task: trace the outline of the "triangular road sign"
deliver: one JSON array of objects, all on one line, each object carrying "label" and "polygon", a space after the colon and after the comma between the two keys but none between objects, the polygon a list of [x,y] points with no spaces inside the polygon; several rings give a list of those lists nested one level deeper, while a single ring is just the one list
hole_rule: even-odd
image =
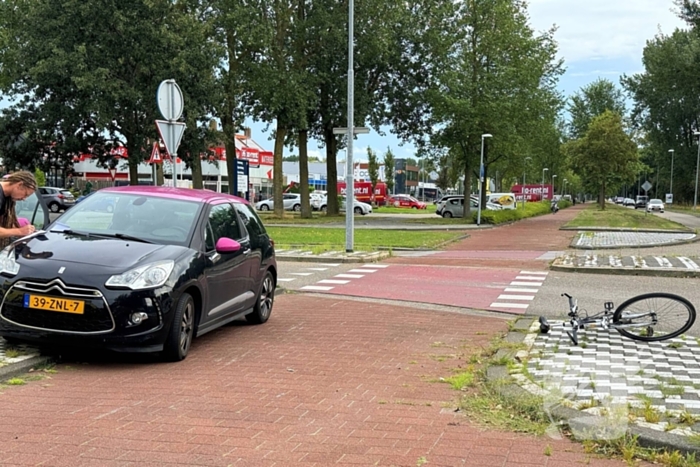
[{"label": "triangular road sign", "polygon": [[177,122],[172,122],[160,120],[156,120],[156,124],[160,135],[165,145],[168,154],[175,155],[179,146],[186,126],[185,123]]},{"label": "triangular road sign", "polygon": [[153,149],[149,160],[148,163],[161,163],[163,162],[162,158],[160,154],[159,146],[157,142],[154,142]]}]

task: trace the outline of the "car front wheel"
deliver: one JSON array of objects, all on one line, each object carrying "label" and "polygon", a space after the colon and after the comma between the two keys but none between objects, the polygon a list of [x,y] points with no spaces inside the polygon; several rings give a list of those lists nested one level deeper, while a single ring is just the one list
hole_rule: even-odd
[{"label": "car front wheel", "polygon": [[190,348],[194,332],[195,314],[194,302],[191,296],[187,293],[183,293],[176,306],[173,319],[163,351],[163,358],[167,361],[176,362],[185,359]]},{"label": "car front wheel", "polygon": [[57,204],[59,203],[51,203],[49,206],[50,211],[54,213],[55,213],[59,212],[60,208],[61,207]]},{"label": "car front wheel", "polygon": [[268,211],[270,209],[268,205],[264,204],[265,205],[261,205],[260,210],[263,211]]},{"label": "car front wheel", "polygon": [[275,282],[271,272],[267,271],[263,279],[262,286],[252,313],[245,316],[246,320],[250,323],[255,324],[263,324],[269,319],[272,309],[274,301],[275,286]]}]

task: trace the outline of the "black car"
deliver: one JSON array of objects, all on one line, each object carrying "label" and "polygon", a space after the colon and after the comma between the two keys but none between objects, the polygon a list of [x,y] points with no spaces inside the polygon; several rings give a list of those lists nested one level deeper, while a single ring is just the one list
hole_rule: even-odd
[{"label": "black car", "polygon": [[[240,198],[210,191],[146,186],[128,186],[103,189],[82,201],[43,230],[16,241],[0,253],[0,336],[10,339],[53,345],[96,347],[133,352],[161,352],[165,360],[178,361],[187,356],[192,339],[240,317],[254,324],[266,323],[272,310],[277,274],[274,245],[252,206]],[[103,196],[114,202],[112,211],[94,209],[92,205],[104,203]]]}]

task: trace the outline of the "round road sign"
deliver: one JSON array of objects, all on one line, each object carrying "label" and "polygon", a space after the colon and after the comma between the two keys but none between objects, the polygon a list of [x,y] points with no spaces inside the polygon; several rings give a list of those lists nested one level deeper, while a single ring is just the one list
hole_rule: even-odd
[{"label": "round road sign", "polygon": [[171,79],[162,81],[159,86],[157,92],[157,102],[160,112],[166,120],[178,120],[182,115],[184,103],[183,95],[180,88],[175,81]]}]

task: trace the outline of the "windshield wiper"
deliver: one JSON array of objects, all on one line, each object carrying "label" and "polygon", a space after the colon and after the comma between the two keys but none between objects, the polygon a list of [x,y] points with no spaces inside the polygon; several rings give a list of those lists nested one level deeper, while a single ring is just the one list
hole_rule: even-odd
[{"label": "windshield wiper", "polygon": [[109,233],[101,233],[99,234],[90,234],[92,235],[101,237],[118,238],[124,240],[128,240],[151,244],[153,242],[145,239],[121,233],[107,234]]},{"label": "windshield wiper", "polygon": [[48,232],[57,233],[65,233],[67,234],[80,236],[89,237],[91,236],[91,234],[86,232],[81,232],[72,230],[72,229],[67,228],[65,229],[52,229]]}]

